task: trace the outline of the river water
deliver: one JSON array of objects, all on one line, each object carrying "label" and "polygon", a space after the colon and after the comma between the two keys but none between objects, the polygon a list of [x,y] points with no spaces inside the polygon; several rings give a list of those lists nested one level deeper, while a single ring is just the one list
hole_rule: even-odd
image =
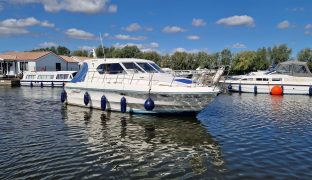
[{"label": "river water", "polygon": [[204,110],[195,117],[134,115],[111,112],[111,113],[71,106],[63,106],[60,101],[60,95],[61,89],[37,88],[20,87],[22,88],[0,88],[0,179],[139,179],[151,178],[156,179],[258,179],[312,179],[312,98],[305,96],[280,96],[241,94],[234,94],[220,95]]}]

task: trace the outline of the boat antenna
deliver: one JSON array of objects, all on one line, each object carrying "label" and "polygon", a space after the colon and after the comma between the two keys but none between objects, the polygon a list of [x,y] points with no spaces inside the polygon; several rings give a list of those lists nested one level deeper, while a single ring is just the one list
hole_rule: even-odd
[{"label": "boat antenna", "polygon": [[105,52],[102,39],[101,34],[102,33],[99,33],[100,37],[101,44],[104,57],[105,60]]}]

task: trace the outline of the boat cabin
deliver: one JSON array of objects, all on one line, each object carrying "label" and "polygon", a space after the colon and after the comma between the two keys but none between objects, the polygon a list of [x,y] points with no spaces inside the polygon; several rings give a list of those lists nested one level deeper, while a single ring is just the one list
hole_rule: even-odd
[{"label": "boat cabin", "polygon": [[116,63],[118,62],[110,63],[103,63],[97,66],[96,70],[100,73],[98,74],[117,74],[124,73],[128,74],[139,73],[163,73],[164,71],[157,65],[153,62],[144,62],[144,60],[138,61],[137,60],[132,62],[128,61],[122,62]]},{"label": "boat cabin", "polygon": [[87,69],[91,69],[90,70],[94,69],[100,74],[124,74],[145,73],[164,73],[164,71],[156,64],[153,61],[140,59],[130,58],[126,59],[126,58],[122,59],[114,58],[108,58],[104,60],[102,60],[94,59],[83,62],[83,66],[87,66]]},{"label": "boat cabin", "polygon": [[20,82],[22,86],[63,86],[63,83],[71,81],[73,79],[77,72],[75,71],[39,71],[35,72],[25,72]]},{"label": "boat cabin", "polygon": [[312,73],[310,71],[308,66],[306,62],[294,61],[285,61],[287,62],[283,62],[277,65],[273,73],[276,74],[282,74],[294,76],[305,77],[312,77]]}]

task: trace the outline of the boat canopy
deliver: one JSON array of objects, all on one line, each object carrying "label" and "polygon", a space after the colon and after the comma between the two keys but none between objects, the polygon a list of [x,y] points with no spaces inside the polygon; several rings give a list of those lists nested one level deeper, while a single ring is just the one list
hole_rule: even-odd
[{"label": "boat canopy", "polygon": [[284,74],[293,76],[306,77],[312,77],[312,73],[310,71],[308,67],[307,62],[293,61],[285,61],[287,62],[283,62],[277,65],[275,69],[275,73]]}]

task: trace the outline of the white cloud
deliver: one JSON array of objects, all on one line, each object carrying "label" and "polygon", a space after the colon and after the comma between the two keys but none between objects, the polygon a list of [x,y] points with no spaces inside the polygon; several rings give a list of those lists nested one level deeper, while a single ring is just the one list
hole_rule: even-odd
[{"label": "white cloud", "polygon": [[150,43],[150,46],[153,48],[158,48],[159,46],[159,44],[155,42],[151,42],[153,43]]},{"label": "white cloud", "polygon": [[144,27],[144,30],[149,32],[153,31],[153,28],[151,27]]},{"label": "white cloud", "polygon": [[241,15],[241,16],[236,15],[234,16],[233,16],[225,18],[219,19],[216,23],[221,25],[230,26],[247,26],[251,27],[255,26],[255,24],[254,19],[250,16],[245,15]]},{"label": "white cloud", "polygon": [[41,26],[46,27],[53,28],[55,25],[51,23],[50,23],[47,21],[43,21],[42,23],[41,21]]},{"label": "white cloud", "polygon": [[172,52],[172,54],[176,52],[182,52],[193,53],[204,52],[208,52],[208,50],[206,48],[202,49],[192,49],[188,50],[184,48],[180,47],[179,48],[175,48]]},{"label": "white cloud", "polygon": [[118,8],[117,5],[110,5],[108,8],[108,12],[112,13],[116,13]]},{"label": "white cloud", "polygon": [[277,28],[282,29],[286,29],[290,27],[290,22],[286,20],[285,20],[281,22],[277,25]]},{"label": "white cloud", "polygon": [[13,35],[26,34],[30,32],[27,29],[27,27],[34,26],[53,27],[54,27],[54,24],[50,23],[47,21],[40,21],[33,17],[27,17],[29,18],[21,19],[13,19],[15,18],[6,19],[2,21],[0,21],[0,35]]},{"label": "white cloud", "polygon": [[30,18],[22,19],[12,19],[14,18],[4,20],[1,22],[0,23],[1,26],[10,27],[22,27],[38,25],[41,24],[39,23],[41,22],[36,19],[32,17],[28,17]]},{"label": "white cloud", "polygon": [[188,51],[184,48],[178,47],[180,48],[176,48],[172,51],[175,52],[186,52]]},{"label": "white cloud", "polygon": [[109,37],[111,35],[108,33],[104,33],[104,35],[103,33],[104,37]]},{"label": "white cloud", "polygon": [[144,36],[133,36],[121,34],[117,34],[119,35],[116,35],[115,34],[114,39],[123,40],[134,40],[139,41],[144,40],[147,38]]},{"label": "white cloud", "polygon": [[133,23],[131,24],[125,28],[125,31],[132,32],[133,32],[137,31],[141,29],[141,26],[137,23]]},{"label": "white cloud", "polygon": [[81,50],[89,51],[93,49],[97,49],[96,48],[95,46],[79,46],[78,48]]},{"label": "white cloud", "polygon": [[164,27],[162,31],[166,33],[178,33],[183,32],[186,30],[182,28],[177,26],[167,26],[165,27]]},{"label": "white cloud", "polygon": [[65,31],[66,36],[67,34],[70,38],[79,39],[86,40],[90,40],[95,39],[95,38],[94,34],[81,30],[74,28],[72,28]]},{"label": "white cloud", "polygon": [[192,40],[199,40],[201,38],[199,36],[195,35],[194,35],[187,36],[187,39]]},{"label": "white cloud", "polygon": [[305,27],[305,29],[312,29],[312,24],[307,24]]},{"label": "white cloud", "polygon": [[56,47],[59,45],[53,42],[44,42],[38,45],[41,47],[45,47],[43,48],[50,47]]},{"label": "white cloud", "polygon": [[292,10],[290,11],[297,12],[303,12],[305,9],[302,7],[296,7],[289,10]]},{"label": "white cloud", "polygon": [[35,3],[42,4],[46,12],[57,12],[63,10],[71,12],[91,13],[106,12],[114,13],[117,12],[117,5],[111,5],[109,4],[109,0],[11,0],[12,3],[27,4],[31,3]]},{"label": "white cloud", "polygon": [[305,35],[312,35],[312,31],[308,30],[306,30],[305,33]]},{"label": "white cloud", "polygon": [[129,25],[125,28],[121,28],[125,31],[130,32],[135,32],[140,30],[149,31],[147,32],[153,31],[153,28],[151,27],[143,27],[139,24],[137,23],[133,23]]},{"label": "white cloud", "polygon": [[195,19],[195,17],[192,21],[192,25],[196,27],[199,27],[207,25],[206,24],[206,22],[202,19]]},{"label": "white cloud", "polygon": [[241,43],[236,43],[231,46],[232,48],[241,49],[246,48],[246,45]]},{"label": "white cloud", "polygon": [[114,44],[113,47],[118,48],[122,48],[126,46],[137,46],[141,51],[145,52],[152,51],[156,51],[156,50],[159,46],[159,44],[155,42],[153,42],[149,44],[144,44],[128,43],[122,44],[118,43]]},{"label": "white cloud", "polygon": [[0,36],[4,36],[15,35],[26,34],[30,32],[26,29],[22,28],[17,28],[1,27],[0,25]]}]

